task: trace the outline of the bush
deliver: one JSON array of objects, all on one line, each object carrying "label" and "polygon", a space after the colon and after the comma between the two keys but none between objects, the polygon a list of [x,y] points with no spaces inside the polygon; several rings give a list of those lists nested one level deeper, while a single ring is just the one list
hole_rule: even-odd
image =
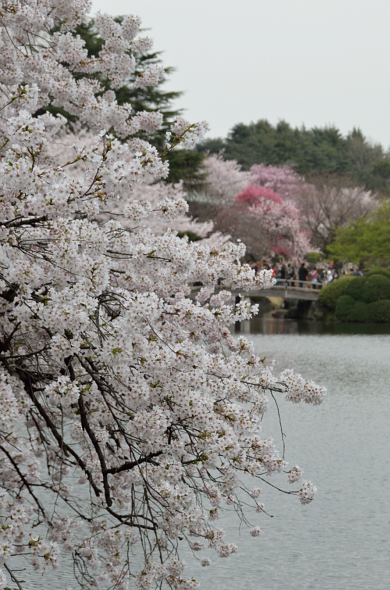
[{"label": "bush", "polygon": [[330,310],[335,310],[335,315],[337,319],[341,321],[360,322],[390,322],[390,271],[375,270],[368,273],[363,277],[355,277],[349,276],[343,277],[331,283],[319,292],[319,302]]},{"label": "bush", "polygon": [[333,311],[335,310],[337,301],[344,293],[348,284],[356,277],[348,276],[343,276],[322,288],[319,294],[318,300],[321,305],[325,307],[329,310]]},{"label": "bush", "polygon": [[370,317],[370,321],[377,322],[390,322],[390,299],[384,299],[382,300],[373,302],[369,306]]},{"label": "bush", "polygon": [[386,300],[390,299],[390,279],[383,274],[373,274],[365,278],[364,283],[359,294],[359,298],[355,297],[357,299],[363,301],[367,303],[372,303],[379,300]]},{"label": "bush", "polygon": [[361,290],[366,279],[366,277],[353,277],[353,280],[350,281],[345,290],[345,295],[348,295],[352,297],[356,300],[360,300],[360,298]]},{"label": "bush", "polygon": [[317,252],[315,251],[313,252],[309,252],[305,255],[305,259],[307,260],[309,264],[316,264],[321,261],[322,257],[323,259],[323,255],[321,252]]},{"label": "bush", "polygon": [[370,307],[367,303],[360,301],[354,300],[351,296],[347,295],[342,295],[337,302],[335,314],[337,319],[341,321],[358,322],[366,322],[371,321],[371,311]]},{"label": "bush", "polygon": [[351,308],[349,316],[348,321],[355,322],[369,322],[371,318],[370,313],[370,309],[368,304],[362,301],[356,301],[352,308]]},{"label": "bush", "polygon": [[370,271],[365,274],[365,278],[368,278],[375,275],[382,275],[390,279],[390,269],[383,269],[377,268]]},{"label": "bush", "polygon": [[335,314],[337,319],[341,321],[350,321],[351,312],[356,302],[351,296],[347,295],[343,295],[338,298],[337,303],[335,309]]}]

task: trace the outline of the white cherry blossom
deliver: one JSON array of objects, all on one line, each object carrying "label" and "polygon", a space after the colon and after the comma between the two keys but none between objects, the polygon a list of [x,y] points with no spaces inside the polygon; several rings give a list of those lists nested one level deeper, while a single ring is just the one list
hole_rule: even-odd
[{"label": "white cherry blossom", "polygon": [[[270,391],[275,399],[319,404],[326,390],[290,371],[274,376],[273,366],[257,356],[246,338],[234,338],[229,328],[236,322],[250,319],[258,309],[242,298],[235,306],[229,303],[230,293],[262,288],[272,282],[271,271],[258,274],[240,263],[245,246],[222,239],[193,242],[180,238],[174,220],[185,215],[186,205],[181,188],[163,185],[169,169],[155,147],[132,136],[140,130],[154,131],[163,121],[159,113],[132,114],[130,105],[117,105],[113,91],[107,91],[95,74],[108,78],[112,89],[120,86],[134,70],[134,51],[141,51],[150,41],[137,40],[141,20],[131,15],[119,23],[107,15],[98,15],[95,25],[104,43],[98,56],[89,57],[75,27],[86,20],[91,4],[88,0],[7,0],[0,7],[0,274],[0,488],[1,522],[0,589],[17,580],[18,555],[22,553],[33,572],[61,567],[61,553],[71,555],[83,587],[109,586],[124,590],[130,583],[146,590],[166,582],[173,588],[192,590],[199,584],[185,573],[180,547],[188,541],[197,554],[208,548],[224,559],[239,551],[215,522],[226,505],[238,505],[243,476],[251,479],[247,520],[258,511],[259,480],[285,470],[287,464],[272,438],[263,438],[261,429]],[[171,132],[172,146],[192,147],[208,127],[176,119]],[[43,112],[51,104],[78,118],[78,133],[71,148],[65,117]],[[134,86],[142,87],[161,81],[161,67],[142,71]],[[304,504],[314,499],[315,487],[306,481],[300,491],[290,491]],[[145,565],[127,559],[133,547],[143,553]],[[191,293],[194,282],[203,284],[198,294]],[[259,530],[255,525],[250,532],[257,537]]]}]

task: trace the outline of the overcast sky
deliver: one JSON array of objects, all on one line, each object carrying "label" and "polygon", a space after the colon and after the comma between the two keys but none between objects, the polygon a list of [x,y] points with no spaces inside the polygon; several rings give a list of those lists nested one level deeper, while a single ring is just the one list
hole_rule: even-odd
[{"label": "overcast sky", "polygon": [[192,121],[207,119],[211,127],[210,137],[225,136],[231,127],[238,122],[248,123],[263,118],[275,123],[283,118],[295,127],[303,124],[308,127],[334,124],[344,133],[358,126],[373,141],[381,142],[386,148],[390,148],[390,0],[230,0],[93,0],[93,12],[99,10],[115,15],[132,13],[141,16],[144,27],[150,28],[148,35],[155,39],[155,50],[164,50],[164,64],[177,68],[165,87],[186,92],[178,104],[186,109],[186,116]]}]

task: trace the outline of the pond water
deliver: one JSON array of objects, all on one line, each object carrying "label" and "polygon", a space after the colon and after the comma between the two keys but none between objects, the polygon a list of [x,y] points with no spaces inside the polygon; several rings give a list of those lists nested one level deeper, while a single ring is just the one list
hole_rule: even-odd
[{"label": "pond water", "polygon": [[[316,500],[308,506],[302,506],[296,498],[268,489],[263,492],[265,508],[273,517],[260,516],[259,522],[264,533],[253,540],[243,528],[240,538],[234,535],[229,518],[224,524],[240,546],[239,554],[230,560],[213,560],[212,587],[219,590],[313,590],[380,590],[389,588],[388,573],[390,557],[390,504],[388,491],[390,483],[390,326],[367,325],[333,326],[259,318],[242,328],[253,339],[257,353],[276,359],[276,369],[292,368],[328,387],[328,396],[321,407],[282,403],[281,409],[287,447],[286,457],[292,467],[296,463],[305,470],[304,476],[314,482],[318,489]],[[278,432],[276,413],[265,425],[265,434]],[[202,572],[203,588],[211,588],[206,572]]]},{"label": "pond water", "polygon": [[[252,339],[259,354],[276,359],[276,370],[291,367],[328,388],[328,395],[322,406],[318,407],[281,402],[283,427],[286,434],[286,458],[292,466],[297,464],[304,469],[304,476],[318,487],[317,497],[312,504],[303,507],[295,496],[285,496],[263,483],[263,501],[266,509],[273,517],[254,515],[252,524],[260,524],[263,532],[258,538],[252,538],[245,527],[237,534],[237,522],[233,515],[225,515],[222,524],[227,533],[227,540],[237,542],[240,552],[229,559],[221,559],[212,554],[213,567],[202,569],[189,554],[187,572],[201,581],[201,589],[210,590],[381,590],[389,589],[388,574],[390,555],[390,427],[390,331],[389,326],[326,326],[318,324],[260,318],[242,325],[242,332]],[[76,588],[63,570],[37,584],[32,582],[29,588],[51,590],[63,589],[66,585]],[[262,432],[266,435],[278,435],[278,423],[275,408],[271,407]],[[273,477],[269,481],[278,485],[283,481]],[[280,438],[276,436],[277,445],[281,449]]]}]

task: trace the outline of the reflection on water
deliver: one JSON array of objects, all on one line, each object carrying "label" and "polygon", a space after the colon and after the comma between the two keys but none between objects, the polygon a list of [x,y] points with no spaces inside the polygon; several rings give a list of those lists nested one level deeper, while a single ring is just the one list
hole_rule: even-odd
[{"label": "reflection on water", "polygon": [[[219,590],[235,590],[243,588],[250,590],[383,590],[389,589],[388,570],[390,547],[390,507],[388,497],[390,481],[390,439],[389,435],[390,413],[389,376],[390,340],[388,326],[384,334],[378,333],[384,326],[325,326],[312,323],[284,322],[280,320],[255,320],[247,330],[258,354],[276,359],[276,370],[290,367],[328,387],[328,397],[320,408],[280,402],[287,447],[287,459],[292,467],[297,462],[304,470],[304,477],[313,481],[318,486],[318,496],[310,506],[301,506],[296,500],[264,486],[263,502],[274,518],[261,517],[262,536],[253,540],[244,529],[240,537],[234,534],[232,518],[225,521],[224,526],[240,546],[240,555],[229,562],[214,560],[213,587]],[[264,436],[278,433],[277,413],[271,405],[264,427]],[[207,575],[203,574],[202,587],[209,588]],[[346,327],[351,333],[341,333]],[[357,333],[362,327],[367,333]]]},{"label": "reflection on water", "polygon": [[328,323],[310,320],[288,320],[264,316],[258,316],[249,321],[237,324],[236,333],[249,334],[308,334],[317,335],[328,334],[363,335],[390,334],[390,323],[386,324],[374,323],[346,323],[330,322]]}]

